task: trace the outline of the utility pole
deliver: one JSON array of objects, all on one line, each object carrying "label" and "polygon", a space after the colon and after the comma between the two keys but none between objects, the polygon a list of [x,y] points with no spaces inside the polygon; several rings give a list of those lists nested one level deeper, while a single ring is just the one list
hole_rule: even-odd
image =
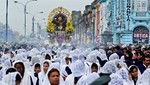
[{"label": "utility pole", "polygon": [[6,43],[8,40],[8,0],[6,0]]}]

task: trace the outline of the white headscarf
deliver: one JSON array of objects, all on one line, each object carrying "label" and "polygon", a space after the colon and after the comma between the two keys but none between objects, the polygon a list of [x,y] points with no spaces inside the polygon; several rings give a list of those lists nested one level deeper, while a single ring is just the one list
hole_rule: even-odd
[{"label": "white headscarf", "polygon": [[125,63],[120,59],[116,59],[112,61],[115,61],[116,66],[117,65],[119,64],[120,66],[125,68],[128,69],[128,66],[125,64],[127,63]]},{"label": "white headscarf", "polygon": [[12,52],[15,58],[16,54],[15,51],[12,51]]},{"label": "white headscarf", "polygon": [[129,79],[129,75],[128,77],[129,72],[128,71],[126,68],[123,67],[116,72],[121,75],[124,80],[128,81]]},{"label": "white headscarf", "polygon": [[71,59],[72,57],[72,63],[74,63],[79,59],[77,54],[73,53],[75,54],[72,54]]},{"label": "white headscarf", "polygon": [[118,69],[117,68],[117,64],[116,66],[115,61],[109,61],[105,63],[105,64],[102,68],[102,73],[115,73]]},{"label": "white headscarf", "polygon": [[119,57],[117,53],[114,53],[110,55],[109,58],[110,62],[112,60],[119,59]]},{"label": "white headscarf", "polygon": [[101,59],[102,60],[108,60],[108,59],[106,54],[102,54],[99,56]]},{"label": "white headscarf", "polygon": [[123,79],[123,84],[126,85],[131,85],[133,84],[129,84],[129,73],[127,69],[123,67],[122,68],[117,71],[117,72]]},{"label": "white headscarf", "polygon": [[111,81],[110,80],[109,85],[125,85],[123,83],[123,79],[119,74],[115,73],[114,73],[110,75]]},{"label": "white headscarf", "polygon": [[41,81],[42,83],[46,74],[43,69],[43,66],[44,62],[48,62],[49,64],[49,69],[51,65],[51,61],[49,60],[45,60],[41,66],[41,72],[39,74],[40,83]]},{"label": "white headscarf", "polygon": [[60,82],[59,80],[60,84],[58,85],[64,85],[64,82],[62,78],[61,73],[59,69],[60,69],[59,63],[52,63],[44,78],[44,80],[42,84],[43,85],[51,85],[49,79],[48,78],[48,74],[50,70],[54,68],[58,70],[60,73],[60,80],[59,78]]},{"label": "white headscarf", "polygon": [[139,79],[138,78],[137,85],[150,85],[150,68],[147,68],[143,73]]},{"label": "white headscarf", "polygon": [[34,57],[33,56],[31,60],[32,64],[33,65],[36,63],[40,63],[40,61],[39,57],[35,56]]},{"label": "white headscarf", "polygon": [[16,78],[17,74],[20,75],[21,79],[22,77],[19,72],[13,72],[8,74],[7,74],[4,79],[3,81],[8,85],[16,85]]},{"label": "white headscarf", "polygon": [[31,72],[28,71],[28,67],[27,69],[23,61],[19,60],[17,61],[16,61],[13,63],[14,65],[19,62],[22,62],[25,68],[24,69],[24,76],[23,77],[20,85],[31,85],[31,78],[30,80],[31,76]]},{"label": "white headscarf", "polygon": [[93,52],[91,53],[87,56],[86,61],[92,63],[96,63],[97,61],[97,57],[96,53]]},{"label": "white headscarf", "polygon": [[82,75],[84,75],[85,71],[85,67],[84,63],[80,60],[78,60],[74,63],[73,68],[72,72],[73,70],[73,75],[76,77],[78,77]]},{"label": "white headscarf", "polygon": [[136,65],[132,65],[127,69],[130,70],[132,66],[135,66],[138,70],[138,79],[141,77],[141,73],[139,69]]},{"label": "white headscarf", "polygon": [[94,81],[99,78],[100,78],[99,74],[94,72],[90,74],[89,74],[86,79],[86,85],[89,85]]}]

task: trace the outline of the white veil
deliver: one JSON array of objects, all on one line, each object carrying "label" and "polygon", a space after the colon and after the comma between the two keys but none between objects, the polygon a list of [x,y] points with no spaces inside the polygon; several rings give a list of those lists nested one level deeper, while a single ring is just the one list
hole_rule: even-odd
[{"label": "white veil", "polygon": [[150,68],[147,68],[141,76],[137,82],[137,85],[150,85]]}]

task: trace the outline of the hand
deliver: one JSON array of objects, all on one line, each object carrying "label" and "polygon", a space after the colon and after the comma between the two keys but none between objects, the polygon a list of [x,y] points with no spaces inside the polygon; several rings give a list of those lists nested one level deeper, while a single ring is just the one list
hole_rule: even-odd
[{"label": "hand", "polygon": [[129,80],[132,80],[132,76],[133,75],[129,74]]},{"label": "hand", "polygon": [[150,68],[150,65],[147,67]]}]

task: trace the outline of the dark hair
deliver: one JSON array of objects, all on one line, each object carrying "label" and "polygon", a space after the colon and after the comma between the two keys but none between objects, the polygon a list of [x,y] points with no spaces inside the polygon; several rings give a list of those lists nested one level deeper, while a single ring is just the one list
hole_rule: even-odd
[{"label": "dark hair", "polygon": [[51,56],[48,54],[46,54],[45,59],[51,60]]},{"label": "dark hair", "polygon": [[24,66],[23,62],[17,62],[17,63],[16,62],[14,66],[15,68],[17,64],[19,64],[23,67],[23,73],[19,73],[22,75],[23,78],[25,70],[25,66]]},{"label": "dark hair", "polygon": [[7,48],[5,48],[4,51],[7,52],[10,50]]},{"label": "dark hair", "polygon": [[49,65],[48,61],[46,61],[42,64],[47,64],[49,67]]},{"label": "dark hair", "polygon": [[121,49],[119,45],[118,44],[115,48],[118,50],[120,50]]},{"label": "dark hair", "polygon": [[95,63],[94,62],[91,66],[91,68],[96,67],[98,70],[98,65]]},{"label": "dark hair", "polygon": [[65,69],[68,75],[72,74],[72,73],[71,69],[67,66]]},{"label": "dark hair", "polygon": [[48,73],[48,78],[50,76],[52,72],[58,72],[59,76],[60,74],[60,72],[56,69],[55,68],[51,69]]},{"label": "dark hair", "polygon": [[148,56],[145,56],[141,59],[144,60],[146,59],[144,58],[150,58],[149,54]]},{"label": "dark hair", "polygon": [[38,66],[40,69],[41,65],[38,63],[36,63],[34,67],[35,70]]},{"label": "dark hair", "polygon": [[14,68],[8,68],[6,72],[6,74],[13,72],[16,72],[16,69]]},{"label": "dark hair", "polygon": [[129,68],[129,73],[133,72],[134,69],[138,70],[138,67],[136,66],[131,66],[130,70]]},{"label": "dark hair", "polygon": [[22,78],[21,75],[17,74],[16,77],[16,81],[21,81]]}]

